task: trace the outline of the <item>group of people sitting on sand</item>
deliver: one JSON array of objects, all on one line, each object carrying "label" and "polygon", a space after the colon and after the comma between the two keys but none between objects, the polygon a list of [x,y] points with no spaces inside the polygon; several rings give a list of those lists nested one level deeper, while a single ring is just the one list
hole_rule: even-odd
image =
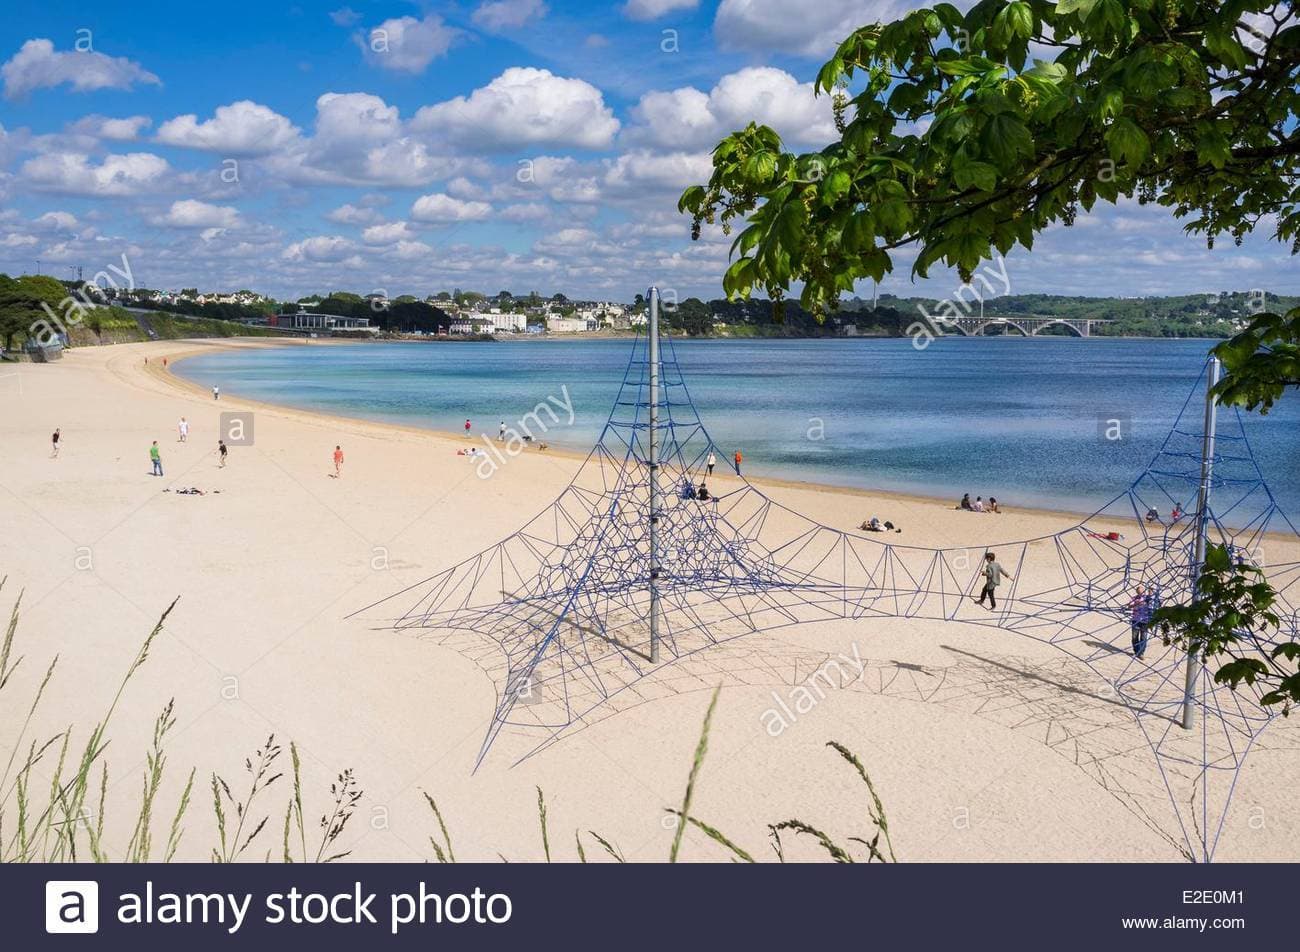
[{"label": "group of people sitting on sand", "polygon": [[883,522],[874,515],[866,520],[858,527],[860,531],[875,532],[895,532],[900,533],[903,531],[888,520]]},{"label": "group of people sitting on sand", "polygon": [[683,476],[679,487],[678,494],[681,499],[686,500],[692,500],[707,501],[713,498],[705,483],[702,479],[697,488],[688,477]]},{"label": "group of people sitting on sand", "polygon": [[969,493],[965,493],[955,509],[976,512],[998,513],[1002,512],[996,498],[990,497],[986,503],[980,495],[972,502]]},{"label": "group of people sitting on sand", "polygon": [[[1170,513],[1170,524],[1172,525],[1178,522],[1184,517],[1185,513],[1180,502],[1176,502],[1173,507]],[[1145,519],[1148,524],[1155,523],[1159,523],[1163,524],[1158,511],[1155,507],[1149,507],[1145,515]]]}]

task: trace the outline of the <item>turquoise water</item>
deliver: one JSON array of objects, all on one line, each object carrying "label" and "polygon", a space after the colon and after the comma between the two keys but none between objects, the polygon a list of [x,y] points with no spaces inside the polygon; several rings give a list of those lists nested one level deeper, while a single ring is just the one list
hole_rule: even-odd
[{"label": "turquoise water", "polygon": [[[942,339],[919,351],[907,340],[676,341],[677,356],[705,426],[727,457],[738,447],[745,455],[746,472],[849,486],[913,492],[955,499],[965,491],[1009,503],[1091,511],[1127,487],[1155,454],[1198,378],[1209,343],[1200,341],[1002,337]],[[547,397],[574,404],[574,424],[551,429],[545,438],[553,445],[587,450],[603,426],[626,366],[629,340],[423,344],[367,344],[220,352],[185,360],[176,370],[208,388],[217,383],[226,393],[313,410],[446,430],[459,430],[468,416],[477,430],[494,434],[501,419],[513,423]],[[1274,494],[1293,517],[1300,512],[1300,395],[1293,395],[1263,418],[1247,414],[1247,433]],[[1128,440],[1105,441],[1099,429],[1111,417],[1131,422]]]}]

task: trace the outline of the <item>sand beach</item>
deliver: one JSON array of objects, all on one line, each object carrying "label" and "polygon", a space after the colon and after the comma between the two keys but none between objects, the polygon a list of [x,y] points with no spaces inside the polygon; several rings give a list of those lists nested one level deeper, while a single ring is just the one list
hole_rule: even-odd
[{"label": "sand beach", "polygon": [[[245,759],[271,735],[300,751],[309,819],[324,810],[330,782],[350,768],[365,794],[339,845],[368,860],[433,859],[427,836],[437,828],[423,794],[436,797],[461,860],[541,860],[536,787],[545,792],[553,855],[574,860],[573,832],[595,830],[632,861],[666,859],[673,829],[664,809],[679,804],[711,689],[723,685],[695,804],[697,815],[760,858],[771,858],[766,825],[797,816],[843,839],[865,831],[865,792],[857,776],[824,745],[837,740],[862,758],[886,806],[895,848],[903,861],[1178,861],[1182,839],[1165,788],[1131,715],[1101,690],[1093,673],[1049,646],[979,625],[911,619],[825,622],[740,639],[666,669],[655,699],[598,718],[515,767],[505,755],[474,764],[497,697],[491,679],[466,653],[348,615],[508,535],[564,490],[581,461],[571,452],[529,450],[483,481],[463,455],[464,436],[320,415],[207,392],[170,372],[179,359],[217,347],[267,346],[253,341],[174,341],[72,349],[57,363],[4,365],[0,381],[0,606],[24,593],[15,650],[27,657],[0,703],[0,721],[17,724],[51,657],[60,657],[32,732],[40,737],[72,725],[81,740],[106,709],[137,648],[173,597],[180,600],[112,718],[107,811],[133,817],[154,718],[174,698],[176,717],[162,799],[172,804],[193,766],[197,791],[178,858],[205,860],[215,838],[207,790],[212,773],[243,785]],[[1013,509],[997,516],[954,512],[951,502],[762,479],[767,495],[827,525],[850,530],[872,513],[903,525],[911,545],[984,547],[1049,534],[1079,521],[1067,513]],[[1272,724],[1252,750],[1222,830],[1216,860],[1300,861],[1300,821],[1290,807],[1300,766],[1300,727],[1293,718]],[[857,676],[772,735],[765,719],[827,658],[841,658]],[[256,433],[220,467],[216,448],[220,412],[252,409]],[[277,850],[286,794],[283,780],[266,800],[271,828],[251,854]],[[726,850],[689,828],[682,858],[725,862]],[[793,840],[787,859],[822,858],[814,843]],[[158,440],[165,476],[150,477],[148,446]],[[335,444],[346,454],[341,478],[332,478]],[[50,433],[61,428],[60,454],[51,458]],[[178,441],[179,418],[190,421],[188,440]],[[588,858],[608,858],[588,839]],[[715,493],[734,481],[719,473]]]}]

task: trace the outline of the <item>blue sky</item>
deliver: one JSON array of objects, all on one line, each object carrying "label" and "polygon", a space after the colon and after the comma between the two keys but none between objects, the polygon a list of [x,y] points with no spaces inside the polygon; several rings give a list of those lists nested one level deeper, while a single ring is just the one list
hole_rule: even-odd
[{"label": "blue sky", "polygon": [[[331,289],[423,294],[456,287],[627,299],[653,282],[685,295],[718,296],[729,240],[712,231],[693,244],[674,204],[681,188],[708,177],[708,149],[725,133],[754,118],[774,126],[792,145],[817,148],[833,135],[829,102],[812,95],[810,81],[836,42],[856,25],[900,12],[907,4],[823,0],[803,6],[787,0],[634,0],[613,4],[537,0],[480,0],[464,3],[95,3],[10,1],[0,58],[0,271],[68,274],[79,265],[90,275],[127,254],[138,283],[151,287],[231,290],[247,287],[284,297]],[[1159,209],[1127,205],[1080,217],[1074,229],[1056,229],[1007,264],[1013,292],[1140,295],[1259,288],[1300,293],[1300,282],[1287,249],[1259,238],[1210,252]],[[914,285],[905,258],[881,290],[946,298],[957,283],[948,273]]]}]

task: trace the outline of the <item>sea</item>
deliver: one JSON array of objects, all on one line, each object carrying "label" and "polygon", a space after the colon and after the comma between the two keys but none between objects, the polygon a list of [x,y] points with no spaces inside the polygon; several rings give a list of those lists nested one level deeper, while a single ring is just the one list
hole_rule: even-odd
[{"label": "sea", "polygon": [[[724,462],[741,449],[746,473],[865,489],[889,490],[956,500],[964,493],[997,498],[1005,504],[1093,512],[1125,490],[1155,456],[1184,406],[1184,426],[1199,429],[1204,397],[1202,375],[1211,340],[986,337],[941,338],[920,349],[909,339],[675,340],[672,345],[693,401]],[[177,363],[176,372],[208,388],[218,384],[225,394],[346,416],[457,432],[469,418],[476,433],[495,434],[501,420],[513,425],[542,401],[573,405],[573,423],[565,412],[543,437],[552,445],[584,451],[599,437],[623,378],[632,342],[629,338],[440,343],[367,343],[219,351]],[[1241,414],[1246,435],[1275,497],[1294,522],[1300,514],[1300,394],[1290,394],[1267,415]]]}]

